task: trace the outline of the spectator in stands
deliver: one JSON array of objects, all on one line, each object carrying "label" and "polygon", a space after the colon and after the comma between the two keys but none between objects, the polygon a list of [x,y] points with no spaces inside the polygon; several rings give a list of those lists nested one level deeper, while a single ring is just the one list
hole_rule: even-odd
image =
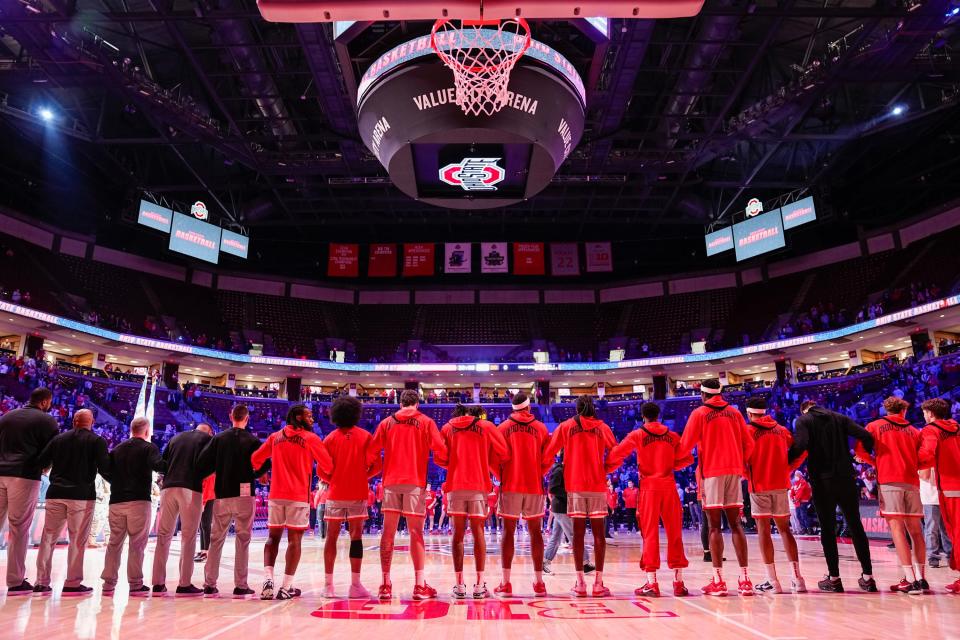
[{"label": "spectator in stands", "polygon": [[806,534],[810,532],[809,520],[807,516],[807,506],[812,495],[812,489],[800,470],[796,470],[793,475],[793,481],[789,491],[791,515],[791,524],[795,534]]},{"label": "spectator in stands", "polygon": [[57,421],[46,413],[51,409],[52,393],[48,388],[40,387],[33,391],[26,406],[11,411],[0,417],[0,529],[6,521],[9,525],[9,541],[7,551],[7,596],[32,595],[34,586],[25,580],[25,562],[30,530],[40,490],[41,468],[39,462],[39,455],[59,431]]}]

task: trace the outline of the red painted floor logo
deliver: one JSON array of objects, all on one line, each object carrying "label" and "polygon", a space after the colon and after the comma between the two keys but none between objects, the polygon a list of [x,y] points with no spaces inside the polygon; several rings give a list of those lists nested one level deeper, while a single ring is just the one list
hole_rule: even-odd
[{"label": "red painted floor logo", "polygon": [[439,177],[442,182],[454,186],[458,186],[467,191],[497,191],[496,184],[500,183],[505,178],[505,171],[497,163],[502,158],[465,158],[461,161],[449,164],[441,168],[439,172]]},{"label": "red painted floor logo", "polygon": [[451,616],[468,620],[529,621],[535,619],[573,620],[674,618],[679,616],[674,612],[656,609],[653,601],[641,598],[611,598],[584,600],[558,598],[533,600],[515,599],[505,599],[476,601],[470,600],[432,600],[424,601],[402,600],[383,602],[375,600],[338,600],[329,602],[311,612],[311,616],[324,619],[349,620],[426,620],[444,618]]}]

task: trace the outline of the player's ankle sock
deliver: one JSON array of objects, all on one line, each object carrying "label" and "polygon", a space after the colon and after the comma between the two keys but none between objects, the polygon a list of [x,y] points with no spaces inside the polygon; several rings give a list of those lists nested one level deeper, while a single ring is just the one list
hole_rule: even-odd
[{"label": "player's ankle sock", "polygon": [[[828,576],[830,580],[835,581],[840,579],[839,576]],[[871,578],[867,577],[864,573],[864,579],[869,579]]]},{"label": "player's ankle sock", "polygon": [[778,578],[775,563],[765,564],[766,571],[768,580],[772,582],[778,581]]},{"label": "player's ankle sock", "polygon": [[392,585],[389,572],[384,572],[386,573],[382,573],[382,584],[385,585]]},{"label": "player's ankle sock", "polygon": [[476,574],[477,578],[475,584],[478,585],[484,584],[483,571],[478,571]]},{"label": "player's ankle sock", "polygon": [[505,584],[510,582],[511,576],[511,569],[507,568],[505,568],[501,571],[503,571],[503,583]]},{"label": "player's ankle sock", "polygon": [[916,581],[916,576],[915,578],[913,566],[907,566],[902,566],[903,574],[905,578],[908,582],[912,582]]},{"label": "player's ankle sock", "polygon": [[679,582],[683,581],[683,570],[681,569],[675,569],[675,571],[674,580]]},{"label": "player's ankle sock", "polygon": [[[871,574],[865,574],[865,573],[861,575],[863,579],[868,581],[873,579],[873,575]],[[831,579],[839,579],[837,576],[837,578],[831,577]]]},{"label": "player's ankle sock", "polygon": [[264,568],[265,572],[265,576],[267,580],[273,581],[274,577],[274,567],[272,566],[265,566]]},{"label": "player's ankle sock", "polygon": [[915,562],[913,566],[915,574],[917,580],[925,579],[925,564],[919,564]]},{"label": "player's ankle sock", "polygon": [[657,583],[657,577],[656,572],[648,572],[650,571],[646,572],[647,580],[648,584],[653,584]]},{"label": "player's ankle sock", "polygon": [[723,582],[722,572],[722,568],[717,567],[713,569],[715,574],[713,580],[714,583],[719,583]]},{"label": "player's ankle sock", "polygon": [[415,571],[415,586],[421,586],[425,584],[425,582],[423,574],[423,570],[418,570],[420,571]]},{"label": "player's ankle sock", "polygon": [[801,575],[800,569],[800,565],[799,561],[792,561],[791,564],[794,576],[799,578]]},{"label": "player's ankle sock", "polygon": [[283,578],[283,588],[288,590],[292,588],[294,577],[293,575],[289,575],[285,574]]},{"label": "player's ankle sock", "polygon": [[464,584],[463,576],[463,572],[455,572],[455,576],[456,582],[457,585],[461,585]]},{"label": "player's ankle sock", "polygon": [[361,586],[361,574],[358,572],[351,572],[351,584],[354,586]]},{"label": "player's ankle sock", "polygon": [[334,574],[332,573],[327,573],[329,574],[325,574],[325,586],[332,586],[334,581]]}]

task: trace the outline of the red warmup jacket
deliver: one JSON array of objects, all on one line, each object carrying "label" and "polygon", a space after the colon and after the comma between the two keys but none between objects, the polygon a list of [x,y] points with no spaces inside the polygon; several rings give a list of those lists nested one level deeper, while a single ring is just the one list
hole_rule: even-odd
[{"label": "red warmup jacket", "polygon": [[561,448],[564,452],[564,479],[567,493],[580,492],[606,494],[605,452],[618,444],[609,426],[597,418],[576,416],[561,423],[554,432],[544,456],[550,461]]},{"label": "red warmup jacket", "polygon": [[790,489],[791,483],[791,472],[800,466],[806,458],[806,451],[790,465],[788,459],[788,451],[793,442],[792,436],[788,429],[778,424],[770,415],[763,415],[747,423],[754,446],[748,469],[749,491],[755,493]]},{"label": "red warmup jacket", "polygon": [[204,505],[211,500],[215,499],[215,482],[216,474],[212,474],[202,481],[202,502]]},{"label": "red warmup jacket", "polygon": [[425,508],[427,514],[434,510],[437,501],[435,492],[429,489],[427,489],[425,493]]},{"label": "red warmup jacket", "polygon": [[888,416],[869,423],[866,428],[875,439],[874,449],[876,456],[872,455],[865,449],[860,441],[855,444],[856,456],[877,468],[877,479],[880,484],[905,483],[919,487],[919,458],[920,432],[901,416]]},{"label": "red warmup jacket", "polygon": [[355,426],[348,428],[338,428],[324,438],[324,443],[333,461],[333,471],[329,474],[318,474],[329,486],[328,500],[345,501],[365,500],[369,491],[368,479],[378,473],[378,461],[371,453],[373,438],[369,433],[361,428]]},{"label": "red warmup jacket", "polygon": [[789,497],[794,506],[797,507],[810,501],[812,497],[812,487],[805,479],[801,479],[792,484],[789,490]]},{"label": "red warmup jacket", "polygon": [[958,437],[958,423],[951,419],[935,421],[926,425],[921,432],[921,442],[919,454],[920,468],[936,467],[938,484],[940,491],[960,491],[960,437]]},{"label": "red warmup jacket", "polygon": [[452,419],[444,425],[440,433],[446,452],[435,456],[435,462],[448,470],[447,479],[448,491],[480,491],[488,494],[492,486],[490,475],[494,457],[504,460],[509,459],[509,451],[506,443],[494,423],[471,416],[460,416]]},{"label": "red warmup jacket", "polygon": [[639,489],[635,487],[627,487],[622,490],[623,501],[624,501],[624,509],[637,509],[638,505]]},{"label": "red warmup jacket", "polygon": [[527,411],[513,412],[510,417],[499,425],[498,429],[509,447],[509,461],[495,461],[499,469],[498,475],[501,479],[501,490],[506,493],[543,494],[543,477],[554,461],[543,454],[551,439],[546,426]]},{"label": "red warmup jacket", "polygon": [[286,425],[283,429],[270,435],[251,457],[251,463],[254,469],[259,469],[268,458],[272,458],[269,500],[288,500],[309,503],[314,460],[320,473],[330,473],[333,466],[332,460],[321,439],[312,432]]},{"label": "red warmup jacket", "polygon": [[618,506],[618,494],[616,489],[611,488],[606,490],[606,499],[608,507],[612,510],[616,510]]},{"label": "red warmup jacket", "polygon": [[753,448],[753,441],[747,429],[746,423],[740,412],[730,405],[721,396],[713,396],[692,412],[686,424],[681,440],[681,445],[684,451],[691,451],[695,446],[698,450],[699,461],[698,466],[703,478],[708,478],[726,475],[745,475],[745,464],[749,461]]},{"label": "red warmup jacket", "polygon": [[[658,422],[649,422],[632,432],[609,453],[606,470],[612,471],[621,465],[624,459],[633,452],[637,451],[637,462],[641,485],[644,490],[676,490],[674,474],[674,470],[682,469],[693,463],[693,458],[688,451],[683,450],[680,437]],[[623,489],[625,508],[637,508],[638,489]],[[633,492],[632,505],[627,498],[630,491]]]},{"label": "red warmup jacket", "polygon": [[426,484],[430,450],[436,455],[446,455],[446,449],[435,422],[427,416],[419,412],[416,407],[405,407],[381,421],[374,435],[374,442],[371,452],[375,458],[383,451],[383,486],[409,485],[423,488]]},{"label": "red warmup jacket", "polygon": [[368,490],[367,498],[366,503],[368,508],[372,508],[376,503],[376,495],[373,490]]}]

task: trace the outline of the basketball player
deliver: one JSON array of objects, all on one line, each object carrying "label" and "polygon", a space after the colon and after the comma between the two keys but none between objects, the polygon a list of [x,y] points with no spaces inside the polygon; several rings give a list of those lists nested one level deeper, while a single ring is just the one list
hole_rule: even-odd
[{"label": "basketball player", "polygon": [[52,392],[44,386],[33,390],[26,406],[8,412],[0,418],[0,530],[6,520],[9,525],[6,574],[7,596],[32,595],[34,587],[25,578],[25,562],[31,528],[40,490],[41,469],[37,463],[37,457],[51,440],[59,433],[59,426],[56,420],[48,414],[52,403]]},{"label": "basketball player", "polygon": [[[859,440],[868,449],[873,447],[873,436],[862,427],[846,416],[820,407],[810,400],[801,403],[801,415],[795,423],[794,442],[789,451],[789,459],[793,462],[804,452],[808,452],[807,466],[815,509],[820,523],[834,523],[838,506],[846,523],[862,572],[858,584],[864,592],[877,592],[876,582],[873,577],[869,543],[860,518],[859,505],[859,490],[856,483],[849,443],[850,437]],[[839,561],[836,526],[820,526],[821,542],[829,574],[817,584],[823,592],[843,592],[844,588],[839,575]]]},{"label": "basketball player", "polygon": [[[873,436],[875,456],[870,454],[861,442],[856,443],[855,450],[857,458],[876,467],[879,490],[880,513],[888,522],[903,575],[898,583],[891,586],[891,591],[916,595],[930,591],[925,576],[926,550],[921,521],[923,512],[919,489],[919,458],[920,434],[904,416],[910,404],[899,397],[891,396],[882,402],[887,415],[868,424],[865,429]],[[914,559],[911,564],[911,548]]]},{"label": "basketball player", "polygon": [[425,485],[425,523],[424,528],[426,533],[432,530],[434,522],[435,509],[437,504],[437,495],[431,488],[429,482]]},{"label": "basketball player", "polygon": [[[312,430],[314,424],[312,411],[304,404],[295,404],[288,410],[284,428],[271,434],[251,457],[252,467],[261,467],[269,458],[272,462],[268,502],[268,538],[264,546],[264,560],[265,578],[261,591],[261,600],[288,600],[300,595],[301,591],[293,586],[296,569],[300,560],[302,536],[309,527],[309,503],[314,461],[320,474],[329,474],[332,470],[332,460],[323,442]],[[274,569],[284,529],[288,532],[285,559],[285,570],[282,585],[274,594]]]},{"label": "basketball player", "polygon": [[51,562],[54,549],[66,525],[69,539],[67,570],[62,596],[75,596],[91,594],[93,589],[82,584],[84,555],[93,517],[96,497],[95,480],[98,473],[108,470],[109,458],[106,441],[92,432],[93,416],[91,410],[81,409],[73,415],[73,430],[58,435],[52,439],[40,454],[37,464],[42,468],[50,467],[50,485],[46,494],[44,527],[37,559],[37,582],[33,592],[40,595],[49,595],[52,591],[50,584]]},{"label": "basketball player", "polygon": [[337,428],[324,439],[324,444],[332,460],[333,467],[330,475],[322,474],[321,478],[329,487],[324,517],[330,523],[324,549],[325,577],[324,597],[331,598],[336,597],[333,582],[334,567],[337,553],[337,542],[342,523],[346,522],[350,539],[349,555],[351,568],[351,583],[348,594],[350,599],[370,599],[370,594],[360,581],[363,552],[362,534],[364,522],[368,516],[366,503],[369,491],[368,479],[380,471],[370,465],[370,450],[373,440],[371,434],[357,426],[362,416],[362,403],[354,397],[346,396],[337,399],[330,408],[330,419]]},{"label": "basketball player", "polygon": [[410,531],[410,552],[415,574],[414,600],[436,598],[437,592],[424,581],[424,555],[423,524],[425,503],[424,488],[426,484],[430,450],[437,455],[446,453],[446,449],[435,422],[419,411],[419,395],[415,390],[407,389],[400,394],[401,409],[380,422],[374,436],[373,456],[378,457],[383,452],[383,496],[382,510],[384,517],[380,555],[383,580],[377,595],[382,600],[389,600],[393,597],[390,575],[397,526],[401,515],[406,517]]},{"label": "basketball player", "polygon": [[464,550],[464,539],[468,520],[473,535],[476,578],[472,593],[473,599],[484,599],[490,596],[483,577],[485,566],[486,547],[483,526],[487,511],[486,497],[491,487],[490,475],[494,460],[506,461],[509,457],[509,451],[505,440],[495,425],[482,418],[482,408],[473,406],[471,413],[462,405],[457,405],[450,421],[440,431],[447,452],[436,457],[437,464],[448,469],[447,477],[449,513],[453,518],[452,552],[456,583],[452,591],[453,598],[462,599],[467,598],[467,589],[463,578]]},{"label": "basketball player", "polygon": [[196,463],[200,453],[212,437],[212,430],[209,424],[199,423],[195,430],[179,433],[170,440],[162,454],[166,465],[161,494],[157,530],[157,539],[152,572],[153,595],[166,595],[166,564],[178,517],[181,524],[180,572],[176,596],[203,596],[203,590],[194,586],[192,582],[196,536],[203,508],[202,493],[203,478],[198,474]]},{"label": "basketball player", "polygon": [[622,496],[627,524],[628,532],[636,532],[638,527],[638,503],[640,491],[636,488],[633,481],[627,481],[627,487],[622,490]]},{"label": "basketball player", "polygon": [[727,596],[727,587],[722,575],[724,545],[721,527],[721,515],[726,514],[741,573],[738,579],[738,591],[741,596],[751,596],[755,593],[748,574],[747,540],[740,521],[740,513],[743,503],[741,480],[754,446],[743,416],[722,397],[719,379],[706,379],[701,384],[702,405],[691,413],[681,439],[683,450],[688,451],[697,446],[699,459],[698,466],[703,479],[703,507],[708,517],[711,556],[714,573],[712,581],[702,589],[705,595]]},{"label": "basketball player", "polygon": [[551,440],[546,426],[534,417],[530,410],[530,399],[522,390],[512,397],[512,414],[497,427],[508,446],[508,461],[498,460],[501,489],[499,513],[505,523],[501,549],[502,579],[500,585],[494,590],[495,596],[512,597],[511,570],[515,547],[515,536],[518,522],[522,518],[526,521],[530,539],[531,555],[535,576],[533,585],[534,595],[538,597],[546,596],[547,592],[542,577],[544,553],[542,522],[545,509],[545,497],[543,491],[543,476],[548,472],[553,460],[542,455]]},{"label": "basketball player", "polygon": [[[953,549],[949,559],[950,568],[960,572],[960,562],[958,562],[958,544],[960,544],[960,441],[957,421],[950,419],[950,404],[941,397],[925,401],[921,406],[926,424],[921,433],[921,446],[919,454],[920,467],[927,473],[935,472],[938,487],[940,509],[947,534],[953,542]],[[947,591],[960,595],[960,575],[954,582],[947,585]]]},{"label": "basketball player", "polygon": [[143,583],[143,558],[150,530],[152,472],[163,472],[167,468],[157,447],[149,441],[150,421],[144,417],[137,417],[131,423],[131,437],[113,449],[110,454],[109,471],[105,477],[111,482],[109,517],[110,539],[107,547],[104,568],[101,575],[104,595],[113,595],[117,583],[123,543],[129,536],[129,545],[126,571],[131,596],[147,596],[151,589]]},{"label": "basketball player", "polygon": [[790,475],[792,470],[800,466],[807,456],[800,456],[792,465],[788,464],[788,451],[793,442],[790,432],[766,414],[767,404],[763,397],[754,397],[747,400],[746,407],[750,434],[754,443],[754,450],[750,460],[748,475],[751,506],[751,515],[757,523],[760,550],[767,572],[767,580],[756,587],[757,591],[781,594],[783,590],[778,578],[774,561],[774,550],[771,532],[771,520],[775,523],[780,534],[788,560],[791,564],[791,588],[794,593],[806,593],[806,585],[800,571],[797,544],[789,525],[790,514],[789,503]]},{"label": "basketball player", "polygon": [[592,595],[596,597],[607,597],[611,595],[609,589],[603,585],[603,573],[606,543],[604,529],[604,519],[607,513],[605,475],[605,453],[616,445],[616,440],[609,426],[597,418],[592,398],[586,395],[579,395],[576,401],[576,415],[560,424],[555,431],[544,455],[547,460],[552,460],[558,451],[564,450],[564,479],[568,496],[567,511],[573,522],[573,548],[577,579],[570,593],[578,598],[588,596],[584,576],[584,554],[586,526],[589,519],[593,535],[596,569]]},{"label": "basketball player", "polygon": [[204,597],[220,597],[217,585],[223,546],[231,524],[235,527],[234,584],[234,598],[246,598],[254,593],[248,584],[249,547],[255,513],[255,478],[264,473],[263,469],[255,470],[251,464],[251,456],[260,446],[260,440],[248,431],[249,411],[245,405],[237,404],[231,410],[230,418],[232,426],[213,437],[200,454],[197,465],[199,474],[203,477],[215,472],[212,523],[209,550],[204,573]]},{"label": "basketball player", "polygon": [[683,515],[673,472],[693,464],[693,456],[681,448],[680,437],[658,421],[660,410],[657,404],[648,401],[641,408],[643,424],[612,449],[608,457],[606,468],[608,473],[618,468],[627,456],[636,451],[640,482],[638,519],[643,540],[642,566],[647,575],[646,583],[634,591],[637,596],[660,597],[660,591],[656,573],[660,566],[659,541],[659,524],[661,519],[666,530],[668,567],[674,571],[673,592],[676,597],[690,594],[683,581],[683,569],[689,565],[683,549],[682,527]]}]

